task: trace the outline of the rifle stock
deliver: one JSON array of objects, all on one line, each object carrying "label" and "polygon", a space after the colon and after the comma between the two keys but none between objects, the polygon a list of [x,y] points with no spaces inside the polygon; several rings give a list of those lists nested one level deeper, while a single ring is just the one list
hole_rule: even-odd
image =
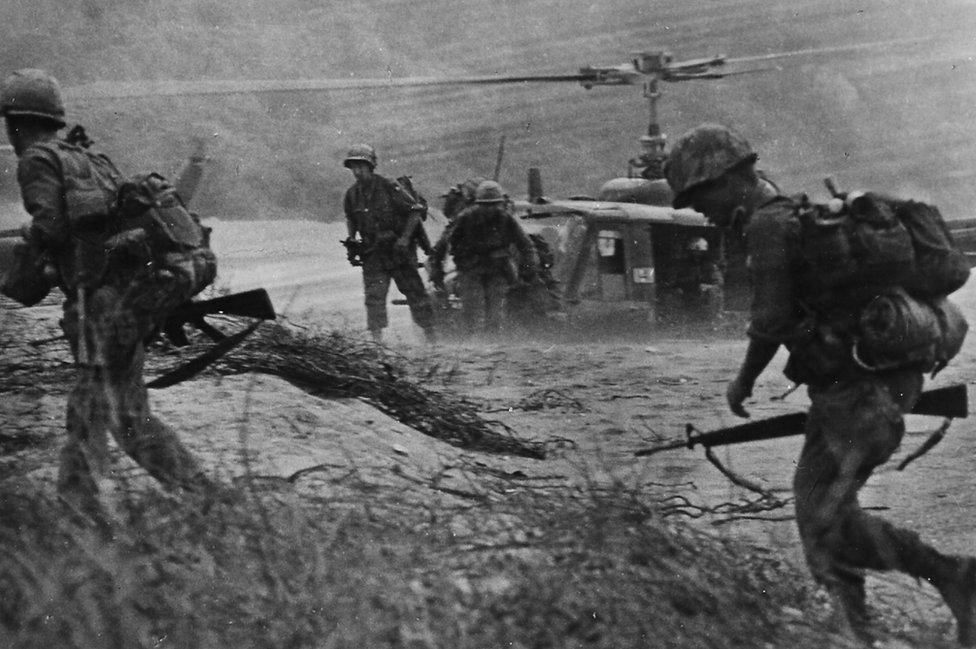
[{"label": "rifle stock", "polygon": [[[696,430],[692,423],[686,426],[686,440],[635,451],[635,456],[648,456],[667,450],[678,448],[692,449],[699,445],[705,448],[799,435],[804,433],[807,416],[805,412],[787,414],[709,432],[695,434]],[[964,418],[968,416],[968,393],[965,385],[960,384],[923,392],[912,409],[910,414],[930,415],[951,418]]]},{"label": "rifle stock", "polygon": [[255,318],[268,320],[277,318],[267,290],[260,288],[199,301],[190,301],[173,310],[169,317],[171,319],[191,320],[201,316],[216,314],[221,314]]},{"label": "rifle stock", "polygon": [[168,315],[162,329],[176,346],[188,344],[183,328],[183,324],[191,324],[199,329],[214,341],[223,340],[226,336],[203,320],[204,316],[220,314],[270,320],[276,319],[276,314],[267,291],[261,288],[223,296],[207,300],[191,301],[178,307]]}]

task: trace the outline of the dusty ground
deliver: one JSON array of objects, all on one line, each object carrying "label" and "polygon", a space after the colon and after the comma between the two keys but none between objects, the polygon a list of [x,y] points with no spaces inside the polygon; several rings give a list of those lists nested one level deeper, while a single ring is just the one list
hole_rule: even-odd
[{"label": "dusty ground", "polygon": [[[520,437],[547,443],[549,456],[545,461],[472,453],[426,437],[357,400],[320,400],[275,377],[252,375],[202,378],[151,393],[153,410],[181,432],[183,438],[213,471],[229,482],[247,473],[275,488],[290,484],[300,495],[340,498],[361,493],[364,484],[382,496],[375,500],[396,507],[419,507],[452,512],[446,519],[456,537],[469,537],[472,544],[484,543],[486,534],[518,540],[525,530],[513,530],[500,519],[495,526],[484,526],[488,510],[467,506],[505,498],[506,490],[526,483],[555,490],[602,489],[619,484],[673,507],[673,515],[696,519],[698,525],[718,536],[739,536],[769,546],[784,557],[801,564],[791,516],[789,478],[799,449],[799,438],[727,448],[718,453],[725,465],[746,479],[763,485],[775,498],[753,512],[747,505],[757,495],[735,486],[695,451],[681,449],[649,458],[635,458],[632,451],[680,437],[688,421],[705,430],[739,423],[726,411],[723,386],[735,369],[744,343],[729,337],[687,338],[642,332],[622,339],[570,343],[556,338],[446,342],[432,348],[419,344],[402,312],[395,316],[388,345],[429,386],[469,397],[486,417],[506,422]],[[4,301],[1,328],[9,389],[0,402],[0,428],[5,436],[0,471],[50,484],[54,473],[64,411],[64,382],[69,372],[63,342],[32,346],[29,342],[57,334],[55,303],[33,309],[15,309]],[[863,492],[864,505],[883,510],[894,521],[916,528],[928,539],[952,553],[976,553],[972,513],[976,498],[971,476],[976,437],[966,419],[952,426],[945,442],[903,472],[892,470],[939,422],[922,416],[909,418],[911,432],[891,465],[882,468]],[[873,597],[892,627],[914,618],[949,620],[933,589],[917,586],[909,580],[880,575],[869,582]],[[281,294],[301,295],[304,288],[282,282],[278,290],[280,310],[293,310],[292,322],[301,326],[341,326],[358,336],[359,304],[346,299],[300,302],[282,308]],[[775,368],[763,376],[749,405],[754,419],[802,409],[806,398],[797,392],[781,402],[773,399],[789,386]],[[971,342],[932,386],[974,382],[976,346]],[[334,297],[355,294],[357,276],[334,265]],[[225,279],[258,274],[252,262],[239,271],[239,256],[226,246]],[[140,470],[117,457],[116,474],[140,480]],[[43,355],[46,370],[25,372],[17,362]],[[957,297],[972,318],[975,301],[967,287]],[[275,264],[264,250],[264,275],[275,286]],[[227,281],[234,291],[247,282]]]}]

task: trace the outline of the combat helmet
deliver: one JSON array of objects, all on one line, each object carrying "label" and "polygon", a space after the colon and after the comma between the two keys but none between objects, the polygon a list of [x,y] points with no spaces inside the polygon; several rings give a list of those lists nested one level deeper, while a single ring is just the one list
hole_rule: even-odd
[{"label": "combat helmet", "polygon": [[726,127],[715,124],[703,124],[682,135],[674,144],[668,157],[665,170],[667,180],[674,194],[672,203],[675,208],[687,207],[690,203],[687,192],[695,187],[717,179],[733,168],[741,164],[755,162],[758,157],[746,140]]},{"label": "combat helmet", "polygon": [[503,190],[499,183],[491,180],[487,180],[479,184],[475,192],[474,202],[480,204],[505,202],[506,198]]},{"label": "combat helmet", "polygon": [[369,164],[371,168],[375,168],[377,164],[377,158],[374,148],[368,144],[356,144],[349,148],[343,163],[345,167],[349,167],[352,162],[365,162]]},{"label": "combat helmet", "polygon": [[6,78],[0,88],[0,116],[30,116],[44,118],[61,127],[65,126],[65,109],[59,84],[55,78],[43,70],[30,68],[16,70]]}]

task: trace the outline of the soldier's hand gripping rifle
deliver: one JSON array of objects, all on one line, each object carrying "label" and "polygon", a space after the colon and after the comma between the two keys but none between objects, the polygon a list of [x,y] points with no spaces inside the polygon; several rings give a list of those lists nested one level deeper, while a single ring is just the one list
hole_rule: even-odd
[{"label": "soldier's hand gripping rifle", "polygon": [[[804,433],[807,414],[801,412],[788,414],[708,432],[700,432],[690,423],[686,425],[686,439],[636,451],[634,456],[647,456],[669,450],[699,446],[709,449],[713,447],[799,435]],[[948,419],[968,417],[968,393],[965,385],[960,384],[923,392],[912,409],[911,414],[940,416]],[[943,426],[898,468],[904,468],[907,463],[928,451],[941,440],[947,426]]]},{"label": "soldier's hand gripping rifle", "polygon": [[347,258],[351,266],[357,267],[362,266],[362,256],[364,252],[363,246],[364,246],[363,242],[357,240],[352,238],[348,238],[340,241],[340,243],[346,248]]}]

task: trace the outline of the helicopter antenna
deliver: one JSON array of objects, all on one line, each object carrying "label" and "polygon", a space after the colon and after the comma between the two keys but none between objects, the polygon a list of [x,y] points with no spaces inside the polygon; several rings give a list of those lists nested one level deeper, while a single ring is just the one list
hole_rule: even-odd
[{"label": "helicopter antenna", "polygon": [[504,132],[500,137],[494,170],[492,179],[496,182],[498,182],[500,175],[504,154],[506,138]]}]

